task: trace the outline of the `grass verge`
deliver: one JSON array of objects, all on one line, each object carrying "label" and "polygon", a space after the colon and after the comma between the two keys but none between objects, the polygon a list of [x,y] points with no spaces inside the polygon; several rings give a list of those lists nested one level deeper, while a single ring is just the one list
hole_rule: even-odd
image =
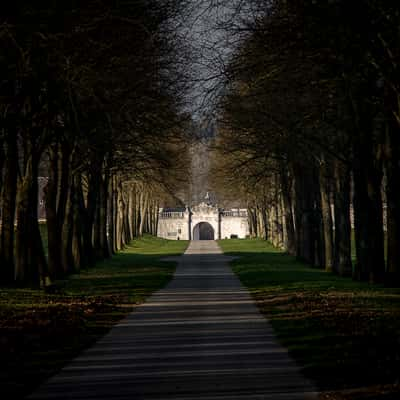
[{"label": "grass verge", "polygon": [[150,237],[146,237],[135,241],[122,252],[110,259],[100,263],[95,267],[70,277],[61,292],[50,295],[38,290],[22,289],[0,289],[0,383],[3,393],[7,398],[18,399],[29,393],[43,381],[58,371],[62,366],[103,335],[117,322],[131,311],[138,304],[142,303],[147,296],[166,285],[173,275],[175,264],[159,261],[160,257],[182,254],[188,243],[184,241],[171,241]]},{"label": "grass verge", "polygon": [[241,257],[231,264],[244,285],[248,287],[258,304],[260,310],[270,321],[279,339],[303,369],[304,374],[315,382],[321,391],[320,399],[400,399],[400,289],[387,289],[353,281],[347,278],[342,278],[308,266],[287,255],[261,240],[223,240],[219,242],[224,252]]}]

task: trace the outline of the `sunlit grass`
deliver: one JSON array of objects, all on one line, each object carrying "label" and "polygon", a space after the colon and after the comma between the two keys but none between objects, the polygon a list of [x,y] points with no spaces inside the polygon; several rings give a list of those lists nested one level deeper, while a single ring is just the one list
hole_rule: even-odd
[{"label": "sunlit grass", "polygon": [[182,254],[188,244],[184,241],[171,241],[147,236],[142,239],[136,240],[122,252],[110,259],[98,264],[93,268],[83,270],[78,274],[71,276],[56,294],[47,294],[40,290],[0,288],[0,355],[2,361],[0,365],[0,382],[3,394],[13,399],[19,399],[24,394],[28,393],[43,380],[58,370],[67,362],[105,333],[116,323],[153,292],[165,286],[172,277],[175,269],[175,263],[159,261],[161,257]]},{"label": "sunlit grass", "polygon": [[342,278],[319,269],[312,268],[279,250],[262,240],[230,240],[218,242],[226,253],[241,257],[231,264],[244,285],[249,288],[256,300],[260,310],[269,318],[280,340],[289,350],[298,363],[303,366],[305,374],[314,380],[324,390],[342,390],[346,387],[365,387],[376,384],[395,385],[400,379],[400,289],[390,289],[353,281],[349,278]]},{"label": "sunlit grass", "polygon": [[93,268],[83,271],[78,275],[72,276],[65,289],[65,293],[78,296],[83,292],[88,296],[107,296],[114,295],[124,299],[125,303],[140,303],[152,292],[163,286],[170,280],[175,269],[175,263],[160,261],[162,257],[181,254],[187,246],[189,242],[181,241],[169,241],[149,236],[135,241],[122,252],[116,255],[112,259],[99,263]]}]

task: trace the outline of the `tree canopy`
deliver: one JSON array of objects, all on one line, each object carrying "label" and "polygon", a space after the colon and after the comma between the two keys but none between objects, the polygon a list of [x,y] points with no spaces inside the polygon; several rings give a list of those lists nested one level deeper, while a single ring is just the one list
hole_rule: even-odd
[{"label": "tree canopy", "polygon": [[[0,23],[0,39],[2,48],[8,50],[0,55],[2,128],[0,136],[1,160],[1,240],[0,253],[3,283],[47,283],[113,253],[134,237],[145,232],[155,233],[157,228],[158,205],[162,198],[174,194],[177,185],[186,185],[189,176],[184,170],[188,157],[186,147],[190,117],[182,110],[187,85],[184,67],[178,64],[181,59],[178,34],[171,28],[185,3],[169,0],[108,2],[101,0],[58,2],[51,1],[37,2],[19,1],[3,6]],[[49,240],[46,259],[39,228],[37,208],[39,174],[48,180],[45,187],[46,221]]]},{"label": "tree canopy", "polygon": [[[399,282],[399,227],[398,159],[399,155],[398,128],[398,75],[396,71],[399,52],[399,24],[400,10],[397,3],[365,0],[360,2],[328,1],[309,2],[301,0],[291,1],[257,1],[257,18],[245,27],[246,33],[226,70],[226,88],[220,102],[218,135],[215,158],[221,181],[240,184],[254,219],[252,234],[271,238],[275,244],[284,246],[292,253],[311,263],[357,279],[394,284]],[[357,261],[353,269],[350,252],[351,228],[355,230]],[[384,236],[387,236],[387,260],[384,259]]]}]

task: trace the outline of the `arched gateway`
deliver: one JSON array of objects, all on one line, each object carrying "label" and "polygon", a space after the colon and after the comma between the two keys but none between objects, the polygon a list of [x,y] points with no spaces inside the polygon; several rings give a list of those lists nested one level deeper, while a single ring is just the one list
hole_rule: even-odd
[{"label": "arched gateway", "polygon": [[213,240],[215,239],[215,235],[213,227],[208,223],[206,222],[200,222],[194,227],[193,232],[193,240]]}]

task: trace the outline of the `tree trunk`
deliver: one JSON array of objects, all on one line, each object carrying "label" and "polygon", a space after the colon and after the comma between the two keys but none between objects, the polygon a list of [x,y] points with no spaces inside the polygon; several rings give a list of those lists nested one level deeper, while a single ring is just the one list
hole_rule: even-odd
[{"label": "tree trunk", "polygon": [[73,235],[74,227],[74,205],[73,201],[74,193],[74,187],[72,177],[71,178],[68,185],[69,188],[67,201],[66,206],[66,213],[64,221],[62,225],[62,265],[64,273],[71,273],[77,270],[74,260],[72,252]]},{"label": "tree trunk", "polygon": [[101,169],[95,168],[95,166],[91,166],[94,168],[89,172],[88,181],[87,201],[86,207],[82,202],[84,214],[83,235],[84,251],[87,258],[88,266],[94,266],[96,258],[95,256],[94,241],[93,239],[95,218],[98,207],[98,201],[100,193],[100,179]]},{"label": "tree trunk", "polygon": [[107,233],[107,212],[108,204],[108,179],[105,177],[101,177],[99,184],[99,194],[97,198],[97,203],[96,208],[94,228],[94,248],[96,260],[102,260],[109,257]]},{"label": "tree trunk", "polygon": [[[3,179],[5,162],[6,158],[6,154],[5,149],[6,143],[5,138],[0,136],[0,219],[1,221],[2,204],[1,193],[1,189],[3,186]],[[15,135],[16,137],[16,132]]]},{"label": "tree trunk", "polygon": [[295,205],[296,221],[297,243],[297,248],[296,255],[299,259],[307,262],[313,265],[315,261],[315,237],[314,216],[314,183],[312,177],[312,171],[302,168],[302,173],[296,173],[295,180],[295,189],[296,201]]},{"label": "tree trunk", "polygon": [[5,155],[4,172],[4,184],[2,188],[1,219],[0,246],[0,262],[1,268],[0,281],[4,284],[8,284],[14,281],[14,276],[15,264],[14,266],[15,226],[16,198],[17,192],[18,157],[17,140],[15,132],[9,132],[6,139],[7,150]]},{"label": "tree trunk", "polygon": [[62,277],[63,273],[62,269],[61,250],[61,230],[58,223],[57,212],[57,191],[59,184],[59,153],[58,144],[49,150],[49,158],[48,181],[44,190],[45,194],[46,217],[48,236],[48,262],[49,272],[51,280],[54,280]]},{"label": "tree trunk", "polygon": [[158,231],[159,213],[159,205],[156,201],[154,209],[154,220],[153,235],[156,236],[158,235]]},{"label": "tree trunk", "polygon": [[332,272],[334,263],[333,254],[333,224],[331,210],[329,179],[327,176],[327,168],[325,162],[324,162],[320,169],[320,186],[321,206],[323,229],[324,255],[324,262],[323,262],[326,272]]},{"label": "tree trunk", "polygon": [[125,186],[123,189],[123,206],[124,204],[123,215],[124,235],[124,239],[125,245],[129,244],[131,242],[132,238],[130,231],[129,216],[129,209],[130,205],[129,203],[130,199],[129,192]]},{"label": "tree trunk", "polygon": [[264,223],[264,219],[263,214],[264,210],[258,205],[256,207],[256,219],[258,236],[259,238],[264,239],[267,237],[267,233],[265,229],[266,225]]},{"label": "tree trunk", "polygon": [[272,224],[273,240],[273,244],[276,248],[280,248],[282,244],[281,239],[281,227],[279,215],[279,205],[276,197],[275,196],[274,202],[272,206]]},{"label": "tree trunk", "polygon": [[366,280],[372,283],[383,282],[385,273],[383,222],[383,210],[381,193],[382,175],[382,169],[379,146],[381,145],[380,128],[376,129],[374,118],[376,107],[370,100],[370,87],[366,83],[349,95],[354,115],[355,129],[352,133],[353,140],[352,147],[353,152],[354,210],[355,230],[357,261],[354,269],[353,278],[360,280]]},{"label": "tree trunk", "polygon": [[39,157],[32,151],[27,151],[27,158],[25,164],[24,175],[18,189],[17,202],[17,222],[16,245],[16,279],[19,284],[31,284],[38,285],[40,281],[45,282],[48,275],[47,266],[42,243],[38,222],[38,169]]},{"label": "tree trunk", "polygon": [[334,214],[335,218],[334,247],[334,268],[335,272],[342,276],[351,276],[352,272],[351,247],[351,231],[350,208],[350,174],[349,167],[343,164],[339,161],[336,161],[334,167],[335,188],[334,197]]},{"label": "tree trunk", "polygon": [[148,197],[148,192],[143,190],[141,193],[140,200],[140,213],[141,219],[139,229],[139,236],[143,236],[146,220],[147,213]]},{"label": "tree trunk", "polygon": [[136,198],[135,185],[133,185],[130,189],[131,202],[130,217],[130,222],[132,234],[132,238],[134,239],[137,235],[137,224],[136,205]]},{"label": "tree trunk", "polygon": [[71,269],[67,256],[71,249],[71,235],[66,224],[68,202],[70,197],[70,192],[72,183],[71,168],[71,149],[69,145],[65,140],[61,144],[61,157],[59,161],[60,169],[60,182],[58,186],[57,222],[60,233],[60,244],[62,270],[64,274],[69,273]]},{"label": "tree trunk", "polygon": [[108,214],[107,218],[108,222],[108,238],[109,252],[110,256],[115,253],[115,212],[114,203],[115,203],[114,199],[115,195],[114,190],[114,177],[111,173],[108,180]]},{"label": "tree trunk", "polygon": [[387,127],[386,144],[386,189],[387,211],[386,215],[387,239],[387,267],[385,277],[385,286],[400,287],[400,181],[400,149],[399,126],[393,123]]},{"label": "tree trunk", "polygon": [[137,187],[136,186],[135,201],[135,237],[138,237],[139,235],[139,229],[141,221],[140,208],[140,194],[139,190],[141,190]]},{"label": "tree trunk", "polygon": [[127,228],[130,239],[131,240],[133,239],[134,235],[134,223],[133,212],[134,202],[133,198],[134,198],[133,192],[131,187],[130,186],[127,190],[127,197],[128,201],[127,210]]},{"label": "tree trunk", "polygon": [[293,210],[292,193],[291,186],[286,170],[282,169],[280,174],[281,180],[281,188],[283,204],[283,208],[285,224],[285,238],[286,236],[285,247],[286,251],[291,255],[296,255],[296,235],[294,223]]},{"label": "tree trunk", "polygon": [[252,239],[253,238],[257,237],[256,220],[254,209],[248,206],[247,208],[248,212],[249,234]]},{"label": "tree trunk", "polygon": [[113,179],[113,202],[112,200],[113,208],[113,224],[112,229],[114,230],[113,235],[114,239],[113,248],[113,253],[116,253],[118,250],[118,193],[117,178],[114,174]]},{"label": "tree trunk", "polygon": [[354,275],[357,280],[366,280],[372,283],[376,283],[383,282],[385,269],[383,241],[383,224],[382,207],[381,188],[382,172],[374,164],[374,158],[371,151],[360,144],[355,158],[356,164],[353,172],[354,182],[354,208],[356,239],[356,243],[357,261]]},{"label": "tree trunk", "polygon": [[276,173],[275,178],[275,183],[274,200],[276,224],[277,238],[277,247],[282,248],[280,249],[284,248],[284,235],[285,237],[283,230],[283,212],[281,199],[280,192],[280,179],[278,175]]},{"label": "tree trunk", "polygon": [[320,186],[319,175],[317,171],[313,171],[313,184],[314,210],[312,218],[312,224],[314,231],[314,260],[313,265],[320,268],[325,268],[325,247],[324,228],[322,211],[321,196],[321,190]]},{"label": "tree trunk", "polygon": [[48,259],[49,271],[51,279],[58,279],[64,276],[68,271],[70,266],[66,265],[67,260],[65,256],[67,251],[68,244],[68,238],[63,237],[63,233],[70,185],[70,158],[71,152],[68,144],[65,142],[60,144],[56,143],[49,150],[49,163],[48,182],[45,189],[46,203],[46,213],[48,236]]},{"label": "tree trunk", "polygon": [[90,222],[87,209],[85,203],[85,199],[83,191],[83,186],[82,179],[79,175],[77,178],[77,183],[75,187],[76,199],[77,203],[77,207],[79,211],[80,226],[81,232],[82,245],[80,249],[80,261],[82,266],[87,267],[94,265],[94,253],[92,240],[93,222]]},{"label": "tree trunk", "polygon": [[110,172],[106,171],[104,177],[101,188],[102,192],[100,207],[100,244],[102,251],[102,258],[110,258],[110,247],[108,241],[108,224],[107,226],[108,218],[108,214],[109,192],[109,173]]},{"label": "tree trunk", "polygon": [[261,226],[260,237],[265,240],[268,240],[268,223],[267,212],[264,206],[261,209],[261,213],[260,217],[261,221]]},{"label": "tree trunk", "polygon": [[120,183],[118,182],[116,185],[116,200],[117,198],[116,204],[117,208],[116,209],[116,250],[118,251],[122,250],[123,246],[123,203]]}]

